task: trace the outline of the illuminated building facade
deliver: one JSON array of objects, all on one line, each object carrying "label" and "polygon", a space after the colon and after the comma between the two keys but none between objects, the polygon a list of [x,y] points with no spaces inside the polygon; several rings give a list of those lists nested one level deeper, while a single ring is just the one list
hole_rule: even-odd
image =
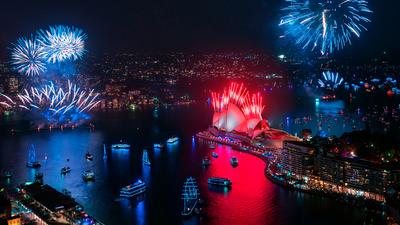
[{"label": "illuminated building facade", "polygon": [[314,164],[315,152],[314,147],[310,145],[302,142],[294,141],[283,141],[283,147],[281,157],[281,163],[283,172],[291,176],[297,176],[299,179],[303,176],[310,176],[314,174]]}]

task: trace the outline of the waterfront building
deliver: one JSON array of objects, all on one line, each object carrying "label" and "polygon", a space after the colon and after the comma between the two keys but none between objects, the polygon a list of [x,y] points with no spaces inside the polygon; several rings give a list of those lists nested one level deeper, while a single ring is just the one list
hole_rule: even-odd
[{"label": "waterfront building", "polygon": [[283,142],[283,148],[281,154],[281,166],[282,170],[285,174],[299,178],[306,176],[308,177],[314,175],[314,166],[315,150],[313,146],[309,144],[303,142],[297,141],[289,141],[287,140]]}]

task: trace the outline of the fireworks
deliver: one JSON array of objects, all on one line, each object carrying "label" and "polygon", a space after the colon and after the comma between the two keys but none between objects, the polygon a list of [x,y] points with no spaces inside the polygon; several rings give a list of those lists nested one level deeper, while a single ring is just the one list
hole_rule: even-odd
[{"label": "fireworks", "polygon": [[67,61],[74,61],[81,58],[86,51],[85,48],[85,40],[87,39],[87,35],[80,29],[73,27],[59,25],[57,26],[50,26],[48,30],[40,30],[29,38],[21,38],[11,47],[11,62],[14,70],[21,74],[24,74],[29,76],[38,75],[46,71],[50,63],[57,63]]},{"label": "fireworks", "polygon": [[346,45],[350,45],[353,37],[360,37],[362,32],[367,30],[365,25],[371,21],[367,16],[373,12],[368,7],[368,2],[365,0],[285,0],[290,4],[282,9],[285,14],[281,19],[279,25],[285,28],[284,37],[289,36],[295,39],[295,43],[304,49],[319,50],[322,55],[343,49]]},{"label": "fireworks", "polygon": [[250,97],[249,91],[242,85],[244,84],[239,85],[236,83],[231,83],[228,90],[224,90],[223,94],[213,92],[211,95],[211,101],[212,105],[215,112],[221,112],[227,109],[229,104],[231,103],[238,106],[246,117],[247,118],[252,118],[257,117],[261,119],[262,117],[261,115],[264,108],[261,95],[258,93],[254,94]]},{"label": "fireworks", "polygon": [[318,82],[319,86],[323,88],[334,89],[338,88],[343,82],[343,78],[341,78],[337,72],[335,73],[336,72],[325,71],[327,72],[323,72],[323,79],[319,79]]},{"label": "fireworks", "polygon": [[85,52],[84,43],[88,36],[80,29],[73,27],[59,25],[57,26],[50,26],[48,30],[41,30],[37,32],[39,41],[45,50],[47,59],[48,62],[53,63],[61,62],[69,60],[74,61],[81,58]]},{"label": "fireworks", "polygon": [[13,45],[11,56],[11,63],[16,71],[23,74],[30,76],[34,75],[38,75],[46,70],[46,62],[44,48],[40,44],[36,38],[32,37],[28,39],[26,38],[22,38],[18,39],[17,43]]},{"label": "fireworks", "polygon": [[22,110],[40,114],[46,121],[43,121],[52,125],[59,124],[63,125],[74,124],[88,118],[87,112],[94,108],[100,101],[97,100],[98,94],[94,94],[94,90],[85,91],[80,89],[77,85],[75,85],[68,81],[67,89],[57,88],[52,82],[51,83],[40,88],[34,88],[26,89],[16,96],[16,100],[12,100],[9,96],[1,95],[3,100],[0,104],[9,108],[12,107]]}]

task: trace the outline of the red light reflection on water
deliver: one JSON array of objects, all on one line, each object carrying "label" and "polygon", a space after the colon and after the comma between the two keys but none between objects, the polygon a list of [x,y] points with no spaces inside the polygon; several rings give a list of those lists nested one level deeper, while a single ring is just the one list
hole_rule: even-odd
[{"label": "red light reflection on water", "polygon": [[[274,184],[268,181],[264,174],[265,163],[256,157],[246,153],[234,150],[227,146],[219,145],[213,150],[218,154],[218,158],[209,157],[212,159],[211,165],[205,170],[199,183],[202,194],[208,202],[206,219],[208,224],[273,224],[274,208],[270,207],[274,194]],[[229,178],[232,182],[232,189],[228,191],[223,189],[211,190],[207,183],[207,178],[215,176]],[[230,157],[237,156],[240,165],[234,169],[230,164]],[[202,150],[207,151],[211,154],[212,150],[205,150],[208,148],[202,148]]]}]

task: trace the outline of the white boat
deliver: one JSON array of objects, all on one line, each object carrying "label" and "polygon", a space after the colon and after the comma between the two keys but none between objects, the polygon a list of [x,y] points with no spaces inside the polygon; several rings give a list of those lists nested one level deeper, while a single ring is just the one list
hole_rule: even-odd
[{"label": "white boat", "polygon": [[32,144],[30,148],[29,149],[28,158],[28,162],[26,164],[27,167],[33,168],[37,168],[41,166],[41,164],[37,161],[36,157],[36,153],[34,145]]},{"label": "white boat", "polygon": [[160,149],[164,147],[164,145],[160,143],[154,143],[153,146],[155,149]]},{"label": "white boat", "polygon": [[217,156],[219,155],[215,152],[212,152],[212,156],[215,158],[219,157]]},{"label": "white boat", "polygon": [[95,179],[95,174],[94,172],[90,170],[85,170],[87,171],[83,172],[82,177],[85,182],[90,181],[94,181]]},{"label": "white boat", "polygon": [[196,180],[192,177],[188,177],[190,178],[187,178],[183,186],[182,194],[183,204],[183,209],[181,213],[182,216],[190,216],[196,207],[198,203],[199,199],[199,195],[200,195],[198,186]]},{"label": "white boat", "polygon": [[144,165],[146,165],[150,166],[151,165],[151,161],[150,163],[148,156],[148,153],[146,149],[144,149],[143,152],[142,161]]},{"label": "white boat", "polygon": [[239,166],[238,165],[238,160],[234,155],[232,158],[231,156],[230,162],[233,167]]},{"label": "white boat", "polygon": [[172,137],[168,139],[167,142],[168,144],[172,144],[178,141],[180,139],[177,137]]},{"label": "white boat", "polygon": [[126,143],[125,143],[121,140],[120,139],[120,143],[114,144],[111,145],[111,147],[114,151],[114,149],[117,150],[129,150],[131,146],[130,144]]},{"label": "white boat", "polygon": [[120,197],[127,198],[131,198],[137,195],[139,195],[145,192],[146,190],[146,184],[140,179],[134,183],[130,185],[124,186],[126,187],[121,188],[120,193]]},{"label": "white boat", "polygon": [[210,144],[209,147],[211,149],[215,149],[217,147],[213,144]]}]

